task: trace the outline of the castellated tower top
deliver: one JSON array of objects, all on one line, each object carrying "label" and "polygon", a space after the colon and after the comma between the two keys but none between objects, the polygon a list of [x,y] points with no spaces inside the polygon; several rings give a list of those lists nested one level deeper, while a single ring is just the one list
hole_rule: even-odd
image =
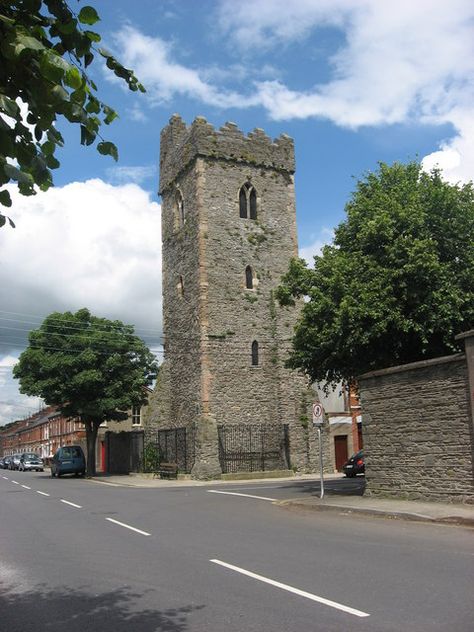
[{"label": "castellated tower top", "polygon": [[160,152],[160,194],[168,188],[182,170],[198,156],[210,158],[221,159],[275,169],[293,174],[295,170],[294,149],[293,139],[283,134],[273,141],[262,129],[256,128],[246,136],[240,131],[235,123],[228,122],[218,130],[208,123],[204,117],[196,117],[191,125],[187,126],[179,115],[175,114],[171,118],[169,124],[161,131]]}]

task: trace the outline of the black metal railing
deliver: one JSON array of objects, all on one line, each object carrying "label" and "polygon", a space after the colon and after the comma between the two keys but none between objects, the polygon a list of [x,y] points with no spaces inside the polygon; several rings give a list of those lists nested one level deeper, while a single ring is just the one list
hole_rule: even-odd
[{"label": "black metal railing", "polygon": [[142,471],[147,472],[154,472],[158,470],[160,462],[175,463],[178,465],[178,471],[182,473],[190,473],[194,464],[195,450],[194,439],[195,435],[193,426],[164,429],[148,429],[145,434],[142,462]]},{"label": "black metal railing", "polygon": [[289,454],[289,429],[287,424],[236,424],[218,426],[219,458],[223,473],[247,472],[286,469],[290,469]]}]

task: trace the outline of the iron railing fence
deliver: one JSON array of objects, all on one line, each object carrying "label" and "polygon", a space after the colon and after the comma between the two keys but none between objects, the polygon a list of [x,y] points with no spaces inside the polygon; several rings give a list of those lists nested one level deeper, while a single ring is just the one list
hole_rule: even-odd
[{"label": "iron railing fence", "polygon": [[144,446],[142,460],[142,472],[156,472],[159,468],[160,462],[175,463],[178,465],[178,471],[182,473],[190,473],[194,464],[195,456],[195,430],[193,426],[163,429],[147,429],[144,440]]},{"label": "iron railing fence", "polygon": [[222,473],[228,473],[262,471],[286,469],[290,469],[289,448],[289,428],[287,424],[231,424],[218,426],[219,457]]}]

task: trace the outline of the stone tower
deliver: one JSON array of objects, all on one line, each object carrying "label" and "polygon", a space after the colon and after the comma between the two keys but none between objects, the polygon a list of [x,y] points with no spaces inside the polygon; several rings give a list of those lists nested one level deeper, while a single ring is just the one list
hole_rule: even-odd
[{"label": "stone tower", "polygon": [[192,473],[197,479],[219,475],[217,425],[260,423],[290,424],[291,464],[299,469],[312,470],[316,467],[318,455],[313,432],[306,427],[312,397],[302,376],[283,367],[298,309],[279,307],[273,294],[292,257],[298,255],[293,174],[295,169],[293,140],[284,134],[273,142],[260,128],[245,136],[234,123],[227,123],[217,131],[200,116],[188,127],[177,114],[161,132],[160,169],[160,194],[162,198],[163,318],[165,341],[165,361],[151,406],[150,423],[165,428],[195,425],[197,429],[195,466]]}]

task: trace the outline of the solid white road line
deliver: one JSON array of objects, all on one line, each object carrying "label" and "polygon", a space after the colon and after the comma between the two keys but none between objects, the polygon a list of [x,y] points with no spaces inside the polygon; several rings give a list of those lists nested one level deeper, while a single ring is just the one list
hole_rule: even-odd
[{"label": "solid white road line", "polygon": [[107,520],[118,525],[136,532],[145,536],[150,536],[151,534],[126,524],[118,521],[114,519],[106,517],[106,521]]},{"label": "solid white road line", "polygon": [[32,488],[26,485],[22,484],[21,486],[26,489],[30,490]]},{"label": "solid white road line", "polygon": [[209,494],[210,493],[229,495],[236,496],[252,498],[262,500],[274,502],[278,499],[259,496],[234,492],[230,492],[215,490],[207,490]]},{"label": "solid white road line", "polygon": [[66,500],[62,499],[60,499],[60,501],[68,505],[72,506],[76,508],[82,508],[82,506],[76,504]]},{"label": "solid white road line", "polygon": [[37,493],[41,495],[48,496],[48,497],[51,496],[47,493],[37,490]]},{"label": "solid white road line", "polygon": [[273,580],[219,560],[215,559],[209,561],[252,578],[311,600],[334,608],[340,610],[358,617],[368,617],[370,614],[330,600]]}]

